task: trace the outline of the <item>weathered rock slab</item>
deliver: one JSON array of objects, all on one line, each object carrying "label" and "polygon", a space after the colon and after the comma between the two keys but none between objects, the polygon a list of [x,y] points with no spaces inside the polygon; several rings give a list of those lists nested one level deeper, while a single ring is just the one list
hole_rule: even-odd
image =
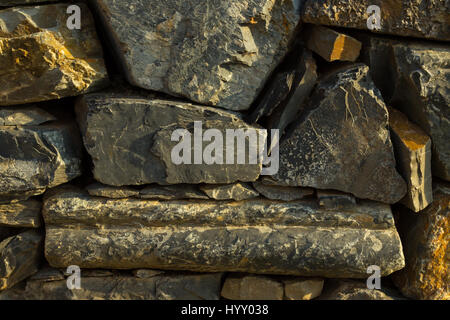
[{"label": "weathered rock slab", "polygon": [[234,200],[238,201],[243,200],[254,198],[259,196],[259,193],[252,188],[249,184],[245,183],[234,183],[236,184],[220,185],[203,185],[199,187],[209,198],[217,200]]},{"label": "weathered rock slab", "polygon": [[19,127],[9,126],[0,127],[0,202],[25,199],[31,196],[42,194],[45,190],[67,182],[81,175],[81,162],[82,155],[81,142],[77,128],[73,124],[63,123],[53,123],[48,125]]},{"label": "weathered rock slab", "polygon": [[[183,102],[156,99],[141,95],[104,93],[84,95],[77,104],[77,114],[83,137],[85,146],[93,161],[94,166],[93,173],[97,181],[111,186],[140,185],[153,183],[166,184],[231,183],[239,181],[246,182],[255,181],[261,173],[262,163],[258,158],[254,165],[247,160],[243,164],[239,164],[237,142],[232,151],[226,148],[226,129],[259,129],[246,124],[237,114],[215,108],[198,106]],[[200,138],[199,146],[201,161],[196,165],[196,131],[201,135],[208,129],[217,129],[219,136],[211,138],[215,142],[206,142]],[[213,151],[210,163],[203,156],[210,146],[219,140],[214,139],[222,139],[223,150],[217,149],[217,155]],[[258,140],[245,142],[249,150],[258,150]],[[182,130],[186,136],[176,136],[180,142],[172,140],[175,130]],[[226,158],[228,151],[234,155],[234,164],[226,164]],[[175,152],[184,141],[190,143],[183,152]],[[196,129],[194,122],[199,123],[201,128]],[[259,143],[265,143],[265,139],[260,139]],[[174,152],[176,157],[176,163],[173,157]]]},{"label": "weathered rock slab", "polygon": [[405,254],[406,267],[402,270],[393,274],[394,283],[405,296],[415,299],[434,300],[450,300],[450,187],[450,183],[440,183],[434,184],[434,190],[433,194],[434,200],[432,204],[424,210],[418,214],[414,214],[406,210],[399,213],[399,222],[398,226],[401,237]]},{"label": "weathered rock slab", "polygon": [[66,24],[69,17],[67,13],[68,4],[54,4],[31,7],[17,7],[0,10],[0,106],[21,104],[56,99],[69,96],[74,96],[101,88],[108,84],[108,78],[103,59],[102,48],[96,34],[94,21],[86,5],[80,3],[82,29],[69,29]]},{"label": "weathered rock slab", "polygon": [[376,5],[381,9],[380,16],[380,29],[374,31],[402,36],[407,36],[450,41],[450,22],[449,18],[450,6],[449,2],[445,0],[306,0],[303,6],[302,17],[302,21],[310,23],[368,30],[368,21],[370,17],[374,15],[374,11],[368,11],[369,6]]},{"label": "weathered rock slab", "polygon": [[28,228],[37,228],[41,226],[41,212],[42,202],[35,200],[29,200],[25,201],[17,202],[6,204],[0,204],[0,226],[14,227],[21,228],[19,227]]},{"label": "weathered rock slab", "polygon": [[388,112],[380,93],[368,74],[369,68],[361,63],[337,69],[323,78],[314,90],[308,107],[292,129],[280,143],[280,167],[278,173],[271,178],[281,185],[312,187],[320,189],[330,189],[350,193],[359,198],[391,203],[396,203],[406,194],[406,184],[396,170],[396,165],[388,127]]},{"label": "weathered rock slab", "polygon": [[293,0],[270,1],[266,0],[217,0],[205,2],[171,0],[163,2],[154,1],[150,3],[143,1],[129,3],[124,1],[106,0],[92,1],[101,15],[106,28],[109,32],[129,82],[143,88],[185,97],[198,103],[217,106],[232,110],[247,110],[262,88],[269,75],[287,52],[289,41],[293,36],[299,17],[296,12]]},{"label": "weathered rock slab", "polygon": [[31,230],[6,239],[0,242],[0,291],[13,287],[16,284],[37,272],[42,258],[42,248],[43,238],[37,231]]},{"label": "weathered rock slab", "polygon": [[353,210],[333,211],[320,209],[315,200],[307,201],[281,202],[258,199],[235,202],[225,201],[148,201],[133,199],[116,199],[97,198],[78,192],[61,192],[47,198],[43,210],[46,227],[46,257],[51,266],[64,268],[70,265],[78,265],[83,268],[126,269],[150,268],[154,269],[189,270],[199,272],[239,272],[334,277],[367,277],[366,268],[374,264],[380,266],[384,276],[404,267],[402,250],[389,205],[364,201]]},{"label": "weathered rock slab", "polygon": [[33,107],[4,107],[0,108],[0,126],[14,126],[18,125],[25,126],[35,125],[39,125],[43,123],[56,120],[54,116],[39,108],[31,106]]}]

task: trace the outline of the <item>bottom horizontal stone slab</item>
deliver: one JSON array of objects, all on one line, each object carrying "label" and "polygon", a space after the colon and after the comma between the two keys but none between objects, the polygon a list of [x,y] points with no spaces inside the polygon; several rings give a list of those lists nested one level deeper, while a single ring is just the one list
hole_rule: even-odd
[{"label": "bottom horizontal stone slab", "polygon": [[372,265],[379,265],[383,277],[404,267],[404,259],[400,240],[395,228],[390,206],[376,202],[364,201],[351,208],[330,210],[320,208],[315,200],[303,200],[287,202],[265,200],[260,198],[236,202],[230,201],[189,200],[183,201],[154,201],[134,199],[112,199],[93,197],[83,192],[65,190],[50,196],[44,201],[43,212],[46,227],[45,256],[52,267],[64,268],[72,264],[85,268],[120,269],[148,268],[205,272],[245,272],[263,274],[277,274],[347,278],[367,278],[367,268]]}]

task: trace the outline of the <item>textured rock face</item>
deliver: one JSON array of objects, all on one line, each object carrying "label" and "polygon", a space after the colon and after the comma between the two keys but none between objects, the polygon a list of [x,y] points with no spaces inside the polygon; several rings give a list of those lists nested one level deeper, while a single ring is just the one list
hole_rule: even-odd
[{"label": "textured rock face", "polygon": [[434,175],[450,182],[450,68],[448,62],[450,58],[450,46],[432,45],[420,43],[407,43],[388,40],[381,38],[372,38],[367,50],[366,59],[370,60],[372,67],[371,72],[376,85],[380,88],[387,103],[397,108],[407,115],[409,119],[419,125],[432,139],[432,170]]},{"label": "textured rock face", "polygon": [[58,123],[39,126],[6,126],[0,127],[0,178],[0,202],[16,199],[25,199],[31,196],[41,194],[47,189],[67,182],[81,174],[81,142],[76,127],[70,124]]},{"label": "textured rock face", "polygon": [[39,125],[43,123],[56,120],[56,118],[43,110],[36,107],[28,107],[24,108],[18,107],[4,107],[0,109],[0,126],[11,126],[20,125],[24,126]]},{"label": "textured rock face", "polygon": [[405,115],[394,109],[389,109],[389,120],[393,143],[395,150],[397,165],[401,174],[406,181],[408,186],[407,195],[402,199],[402,203],[412,210],[418,212],[424,209],[433,201],[432,194],[431,152],[431,140],[419,127],[410,122]]},{"label": "textured rock face", "polygon": [[39,264],[42,257],[42,237],[37,231],[28,231],[6,239],[0,242],[0,291],[10,288],[19,282],[25,279],[38,271]]},{"label": "textured rock face", "polygon": [[393,276],[395,283],[404,295],[416,299],[439,299],[450,300],[450,226],[450,183],[437,183],[434,188],[433,203],[418,215],[414,215],[409,212],[401,212],[399,219],[399,229],[405,253],[406,267],[401,272],[396,272]]},{"label": "textured rock face", "polygon": [[81,271],[81,289],[77,290],[68,290],[66,280],[62,280],[50,278],[37,279],[34,277],[27,281],[24,290],[17,289],[0,293],[0,300],[20,299],[23,300],[218,300],[222,275],[220,274],[179,274],[177,275],[165,274],[147,278],[139,278],[124,274],[114,274],[102,276],[97,275],[91,276],[84,270]]},{"label": "textured rock face", "polygon": [[32,7],[16,7],[0,11],[0,105],[11,105],[56,99],[68,96],[73,96],[94,90],[104,86],[107,82],[107,75],[103,60],[102,49],[96,36],[94,24],[88,8],[82,4],[78,4],[82,9],[82,30],[70,30],[67,26],[67,20],[69,16],[66,12],[68,5],[63,4]]},{"label": "textured rock face", "polygon": [[337,211],[321,210],[315,201],[273,202],[259,199],[236,202],[222,201],[169,201],[165,202],[130,199],[117,200],[98,198],[75,192],[61,192],[49,197],[45,203],[43,213],[47,231],[46,238],[46,258],[53,267],[66,267],[70,265],[78,265],[83,268],[110,268],[127,269],[146,268],[214,272],[226,271],[335,277],[366,277],[367,266],[378,264],[385,276],[404,267],[402,250],[389,205],[371,202],[364,202],[352,210]]},{"label": "textured rock face", "polygon": [[40,201],[32,200],[27,200],[29,201],[24,201],[6,204],[0,204],[0,226],[31,228],[37,228],[41,226],[41,216],[40,214],[42,205]]},{"label": "textured rock face", "polygon": [[406,194],[406,184],[395,169],[395,161],[388,128],[388,112],[379,92],[368,75],[368,67],[360,64],[339,69],[322,79],[314,91],[308,108],[284,141],[280,142],[280,170],[272,179],[283,185],[315,187],[321,189],[332,189],[350,193],[360,198],[392,203],[399,201]]},{"label": "textured rock face", "polygon": [[222,297],[231,300],[282,300],[284,295],[284,290],[283,285],[279,282],[270,278],[262,276],[232,276],[227,277],[224,283],[221,293]]},{"label": "textured rock face", "polygon": [[204,185],[199,188],[207,194],[209,198],[219,200],[235,200],[237,201],[254,198],[259,196],[259,193],[254,190],[249,184],[243,183],[234,183],[236,184],[224,185]]},{"label": "textured rock face", "polygon": [[248,108],[262,88],[266,79],[287,52],[288,44],[294,33],[298,19],[292,0],[240,0],[186,1],[172,0],[163,2],[153,1],[141,1],[130,3],[124,1],[101,0],[94,1],[115,44],[115,48],[121,58],[127,78],[133,84],[140,87],[186,97],[198,103],[218,106],[232,110],[244,110]]},{"label": "textured rock face", "polygon": [[[226,155],[228,151],[226,144],[226,129],[258,129],[248,125],[235,114],[215,108],[198,106],[174,101],[160,100],[125,94],[111,95],[101,93],[85,95],[77,104],[77,112],[85,146],[92,158],[94,165],[94,176],[97,181],[113,186],[140,185],[151,183],[169,184],[188,183],[229,183],[240,181],[246,182],[254,181],[259,177],[262,167],[261,160],[254,164],[247,161],[243,164],[238,164],[236,158],[238,147],[234,148],[235,159],[234,164],[226,164]],[[211,128],[219,130],[223,139],[223,164],[201,162],[195,165],[182,163],[178,165],[173,162],[172,151],[179,143],[171,140],[173,132],[178,129],[187,129],[194,138],[194,121],[201,121],[203,131]],[[191,151],[190,163],[195,164],[195,139],[186,138],[190,143],[189,151]],[[258,142],[249,141],[245,144],[253,150],[258,150]],[[203,146],[200,151],[201,155],[212,142],[201,142]],[[263,144],[266,139],[260,139]]]},{"label": "textured rock face", "polygon": [[351,37],[322,26],[313,26],[308,29],[307,44],[308,48],[319,55],[326,60],[330,62],[335,61],[349,61],[354,62],[359,56],[362,45],[359,41]]},{"label": "textured rock face", "polygon": [[302,20],[309,23],[319,24],[368,30],[367,22],[374,12],[367,13],[369,6],[376,5],[380,7],[381,28],[380,32],[402,36],[408,36],[450,41],[450,19],[448,13],[450,10],[450,3],[445,0],[306,0],[303,5]]}]

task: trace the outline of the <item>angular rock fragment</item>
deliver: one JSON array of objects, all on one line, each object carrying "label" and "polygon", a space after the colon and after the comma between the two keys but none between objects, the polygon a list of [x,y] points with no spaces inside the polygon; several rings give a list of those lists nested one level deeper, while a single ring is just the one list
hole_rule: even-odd
[{"label": "angular rock fragment", "polygon": [[323,294],[319,298],[319,300],[405,300],[398,293],[391,289],[387,289],[383,287],[383,284],[381,289],[371,289],[367,288],[367,284],[365,282],[346,279],[345,280],[337,279],[331,279],[326,281],[326,282]]},{"label": "angular rock fragment", "polygon": [[16,227],[33,228],[37,228],[41,226],[41,210],[42,204],[40,201],[32,200],[24,201],[6,204],[0,204],[0,226]]},{"label": "angular rock fragment", "polygon": [[31,230],[6,239],[0,242],[0,291],[13,287],[14,285],[32,275],[38,271],[39,266],[42,256],[42,236],[37,231]]},{"label": "angular rock fragment", "polygon": [[80,3],[82,29],[69,29],[66,24],[69,17],[67,13],[68,4],[47,5],[32,7],[16,7],[8,9],[0,10],[0,106],[21,104],[56,99],[69,96],[73,96],[99,89],[108,83],[106,70],[103,59],[101,46],[96,34],[94,22],[87,6]]},{"label": "angular rock fragment", "polygon": [[410,212],[403,211],[399,213],[399,221],[398,226],[402,241],[405,254],[406,266],[403,270],[396,272],[393,276],[394,283],[405,296],[415,299],[434,300],[450,300],[450,185],[450,183],[440,182],[434,185],[433,195],[434,201],[428,208],[416,215]]},{"label": "angular rock fragment", "polygon": [[373,22],[373,18],[376,18],[376,11],[368,10],[370,6],[377,5],[380,9],[379,15],[380,29],[377,29],[377,23],[374,24],[374,31],[402,36],[408,36],[450,41],[450,27],[448,13],[450,10],[450,5],[448,1],[444,0],[334,0],[305,0],[303,5],[302,16],[302,21],[309,23],[368,30],[368,23]]},{"label": "angular rock fragment", "polygon": [[356,199],[352,195],[337,191],[331,190],[317,190],[317,196],[320,206],[331,209],[340,209],[356,205]]},{"label": "angular rock fragment", "polygon": [[283,300],[284,292],[282,283],[268,277],[251,275],[239,276],[235,275],[231,275],[226,278],[221,292],[221,296],[230,300]]},{"label": "angular rock fragment", "polygon": [[18,299],[25,300],[203,300],[218,300],[222,275],[220,274],[182,274],[160,275],[148,278],[139,278],[124,274],[115,274],[107,276],[86,276],[86,270],[82,270],[81,290],[71,290],[67,288],[67,280],[47,279],[40,279],[33,277],[26,281],[25,288],[14,288],[0,293],[0,300],[14,300]]},{"label": "angular rock fragment", "polygon": [[432,139],[432,174],[450,182],[450,67],[448,62],[450,58],[450,46],[446,45],[413,42],[405,43],[373,36],[367,47],[366,60],[371,66],[371,74],[376,84],[380,89],[387,103],[406,114],[409,120],[420,126]]},{"label": "angular rock fragment", "polygon": [[181,184],[182,185],[158,186],[148,186],[140,190],[138,198],[144,199],[167,200],[195,199],[208,199],[208,196],[207,196],[196,187],[198,186]]},{"label": "angular rock fragment", "polygon": [[270,1],[266,0],[232,0],[208,2],[186,1],[182,2],[171,0],[163,2],[153,1],[150,6],[145,1],[129,3],[125,1],[100,0],[93,2],[110,34],[128,80],[132,84],[143,88],[185,97],[198,103],[217,106],[232,110],[246,110],[259,93],[268,77],[287,52],[289,41],[293,37],[299,17],[296,12],[293,0]]},{"label": "angular rock fragment", "polygon": [[316,53],[329,62],[336,61],[349,61],[354,62],[359,57],[362,46],[361,42],[347,35],[343,34],[322,26],[311,26],[307,31],[307,47],[311,50]]},{"label": "angular rock fragment", "polygon": [[44,193],[47,188],[51,188],[67,182],[81,175],[81,161],[82,155],[80,138],[76,126],[66,123],[54,123],[46,125],[18,127],[6,126],[0,127],[0,179],[0,202],[25,199],[31,196]]},{"label": "angular rock fragment", "polygon": [[83,268],[122,269],[148,268],[152,269],[187,270],[205,272],[240,272],[332,277],[367,277],[367,267],[374,264],[379,265],[384,276],[404,267],[402,250],[389,206],[381,203],[363,201],[351,210],[322,210],[314,200],[306,201],[283,202],[258,199],[237,202],[192,200],[188,201],[155,201],[131,199],[111,199],[92,197],[84,193],[65,191],[47,198],[43,210],[46,227],[46,257],[51,266],[61,268],[71,265],[78,265]]},{"label": "angular rock fragment", "polygon": [[203,185],[199,187],[209,198],[219,200],[234,200],[239,201],[254,198],[259,196],[259,193],[254,190],[249,184],[245,183],[234,183],[236,184],[222,185]]},{"label": "angular rock fragment", "polygon": [[[125,94],[101,93],[85,95],[77,104],[78,120],[81,128],[85,146],[92,158],[94,165],[93,175],[97,181],[113,186],[140,185],[153,183],[166,184],[230,183],[238,181],[248,182],[257,180],[261,172],[263,162],[258,159],[252,164],[249,159],[251,151],[257,152],[259,144],[266,142],[257,133],[259,129],[243,122],[237,114],[210,107],[203,107],[181,102],[149,98],[141,95]],[[229,129],[253,133],[257,140],[245,138],[243,134],[237,139],[229,139],[225,130]],[[243,152],[238,147],[240,140],[245,144],[246,155],[243,164],[239,164],[238,151]],[[207,129],[214,129],[208,143],[204,136]],[[234,155],[234,164],[227,164],[227,153]],[[234,141],[233,149],[227,149],[227,140]],[[180,151],[182,145],[186,149]],[[197,145],[198,135],[200,140]]]},{"label": "angular rock fragment", "polygon": [[351,193],[359,198],[391,203],[398,202],[406,194],[406,184],[396,170],[394,156],[388,128],[388,112],[380,94],[368,74],[368,67],[360,63],[338,69],[323,78],[313,92],[309,105],[295,126],[280,143],[280,167],[278,173],[271,178],[281,185],[290,186],[301,186],[335,190]]},{"label": "angular rock fragment", "polygon": [[431,140],[420,128],[409,121],[407,117],[400,112],[394,109],[389,109],[389,120],[392,140],[396,156],[397,163],[397,167],[408,185],[408,190],[406,195],[401,202],[415,212],[419,212],[425,208],[433,201],[432,192],[431,155]]},{"label": "angular rock fragment", "polygon": [[262,195],[267,198],[273,200],[279,200],[288,201],[299,200],[314,194],[314,189],[310,188],[293,187],[289,187],[263,184],[265,183],[260,181],[254,181],[253,184],[254,188]]},{"label": "angular rock fragment", "polygon": [[324,283],[324,279],[310,278],[295,278],[293,279],[283,280],[284,286],[284,290],[285,296],[287,300],[310,300],[315,298],[321,295]]},{"label": "angular rock fragment", "polygon": [[39,125],[43,123],[56,120],[54,116],[39,108],[35,107],[22,107],[24,108],[16,107],[2,107],[0,110],[0,126],[14,126],[19,125],[24,126]]}]

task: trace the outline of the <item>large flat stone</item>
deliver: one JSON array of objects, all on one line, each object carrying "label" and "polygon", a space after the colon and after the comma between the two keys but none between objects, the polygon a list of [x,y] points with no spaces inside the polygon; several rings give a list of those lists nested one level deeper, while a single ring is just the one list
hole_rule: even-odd
[{"label": "large flat stone", "polygon": [[136,1],[132,2],[109,0],[91,1],[96,7],[111,37],[115,50],[119,56],[129,82],[140,87],[186,97],[198,103],[217,106],[232,110],[247,110],[261,90],[268,77],[287,52],[289,40],[293,37],[299,17],[296,13],[293,0],[274,1],[270,0],[215,0],[206,2],[169,0],[164,2],[156,1]]},{"label": "large flat stone", "polygon": [[322,79],[311,96],[309,104],[286,137],[280,143],[280,167],[278,173],[271,178],[280,185],[312,187],[320,189],[330,189],[351,193],[359,198],[391,203],[398,202],[406,194],[406,184],[397,172],[388,126],[388,112],[380,93],[373,83],[368,73],[369,68],[361,63],[337,69]]},{"label": "large flat stone", "polygon": [[285,202],[258,199],[235,202],[225,201],[149,201],[133,199],[111,199],[91,197],[85,193],[70,191],[62,191],[47,198],[43,210],[46,227],[46,257],[51,266],[64,268],[70,265],[78,265],[83,268],[137,269],[142,268],[215,272],[223,271],[332,277],[346,277],[367,278],[367,267],[374,264],[380,266],[384,276],[404,267],[402,250],[389,205],[365,201],[351,210],[322,210],[314,200]]},{"label": "large flat stone", "polygon": [[381,29],[375,31],[402,36],[408,36],[450,41],[450,28],[449,17],[450,5],[448,1],[444,0],[305,0],[303,6],[302,21],[310,23],[368,30],[367,22],[373,12],[368,13],[369,6],[376,5],[380,7]]},{"label": "large flat stone", "polygon": [[[93,171],[95,179],[102,183],[115,186],[132,185],[142,185],[152,183],[167,184],[230,183],[238,181],[246,182],[255,181],[261,173],[262,161],[251,164],[247,161],[243,164],[237,164],[238,147],[234,148],[235,164],[226,164],[226,129],[258,129],[245,123],[237,114],[215,108],[199,106],[175,101],[155,99],[140,95],[127,94],[98,93],[86,95],[80,99],[76,108],[85,146],[93,161],[94,167]],[[203,130],[211,128],[218,129],[223,135],[223,164],[201,162],[194,165],[194,138],[191,139],[191,164],[175,164],[172,160],[172,150],[180,142],[171,140],[172,133],[178,129],[186,129],[194,136],[194,121],[201,121]],[[212,142],[203,142],[202,153]],[[257,146],[249,141],[246,146],[250,145],[256,150]]]},{"label": "large flat stone", "polygon": [[26,198],[44,193],[46,189],[65,183],[81,175],[81,142],[76,125],[56,122],[51,124],[38,126],[6,126],[0,127],[0,179],[0,202]]},{"label": "large flat stone", "polygon": [[39,6],[17,7],[0,10],[0,105],[11,105],[56,99],[69,96],[74,96],[104,87],[108,83],[106,70],[103,59],[102,49],[96,34],[94,21],[88,8],[85,4],[78,4],[82,10],[81,19],[81,29],[70,30],[67,26],[67,21],[69,17],[67,13],[68,4],[56,4]]},{"label": "large flat stone", "polygon": [[37,231],[31,230],[6,239],[0,242],[0,291],[13,287],[16,284],[37,272],[42,258],[42,248],[43,238]]},{"label": "large flat stone", "polygon": [[379,37],[373,37],[367,42],[365,58],[371,67],[371,74],[376,84],[380,89],[387,104],[398,109],[408,116],[409,120],[420,126],[432,138],[432,174],[450,182],[450,68],[448,64],[450,57],[450,46],[446,45],[420,42],[401,42]]},{"label": "large flat stone", "polygon": [[407,209],[398,213],[398,226],[402,241],[405,254],[406,265],[404,269],[394,274],[393,277],[394,282],[401,292],[406,296],[414,299],[435,300],[450,300],[450,294],[450,183],[435,183],[433,193],[434,201],[430,206],[418,214],[413,214]]}]

